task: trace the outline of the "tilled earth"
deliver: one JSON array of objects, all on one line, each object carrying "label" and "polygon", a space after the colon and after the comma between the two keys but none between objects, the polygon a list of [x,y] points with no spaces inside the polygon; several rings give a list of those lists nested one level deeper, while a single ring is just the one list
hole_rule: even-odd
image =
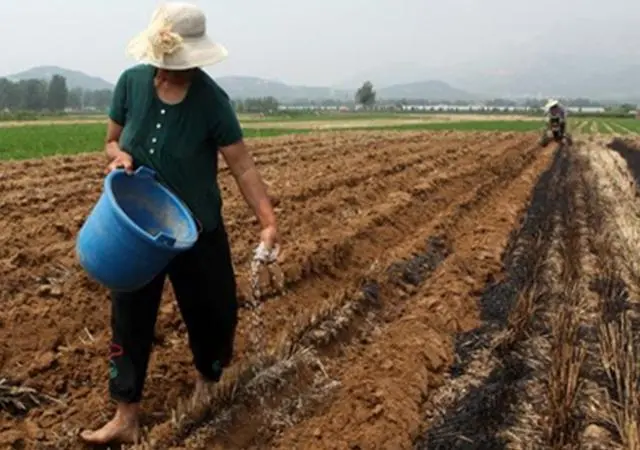
[{"label": "tilled earth", "polygon": [[[251,141],[251,146],[277,208],[282,232],[284,291],[264,286],[266,296],[258,311],[263,325],[256,328],[251,311],[242,308],[234,362],[209,400],[189,403],[194,377],[185,332],[168,283],[161,309],[144,402],[144,448],[418,449],[575,448],[638,448],[638,373],[634,334],[640,283],[640,259],[635,256],[640,240],[635,170],[640,177],[640,143],[628,140],[582,140],[570,148],[537,147],[537,133],[319,133]],[[1,448],[79,449],[78,429],[101,424],[114,411],[106,392],[110,310],[107,292],[85,276],[74,258],[74,237],[101,191],[104,158],[97,154],[0,164],[0,423]],[[224,207],[243,304],[249,293],[248,271],[258,227],[225,168],[220,173]],[[264,347],[250,345],[256,334]]]}]

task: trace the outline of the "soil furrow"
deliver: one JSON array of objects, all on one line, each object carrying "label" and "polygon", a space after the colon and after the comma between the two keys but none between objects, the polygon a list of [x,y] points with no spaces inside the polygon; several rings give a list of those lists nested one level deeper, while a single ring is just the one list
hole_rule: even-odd
[{"label": "soil furrow", "polygon": [[[145,448],[171,449],[262,448],[302,449],[577,448],[594,449],[639,448],[640,397],[637,390],[640,325],[640,258],[634,257],[640,242],[640,207],[637,180],[640,176],[640,140],[589,136],[566,148],[538,147],[538,133],[380,132],[325,132],[248,141],[278,211],[283,242],[283,292],[263,285],[266,296],[258,308],[262,321],[253,321],[250,310],[241,307],[235,358],[219,384],[206,396],[190,400],[195,375],[180,314],[168,285],[161,305],[144,403]],[[0,224],[0,378],[0,416],[0,447],[32,449],[83,449],[77,438],[78,429],[103,423],[113,411],[106,390],[109,301],[105,291],[80,270],[73,251],[75,235],[101,190],[103,154],[92,154],[0,164],[1,209],[5,212]],[[220,180],[242,303],[248,293],[248,264],[257,234],[257,226],[221,158]],[[264,347],[253,347],[250,336],[258,336]],[[575,127],[587,132],[588,120]]]},{"label": "soil furrow", "polygon": [[424,409],[427,432],[416,443],[416,449],[465,448],[471,441],[479,448],[498,448],[506,446],[505,438],[500,436],[501,431],[512,423],[510,407],[517,389],[516,384],[527,377],[529,370],[520,355],[513,351],[515,343],[526,337],[523,327],[532,315],[533,292],[537,279],[544,268],[544,260],[551,244],[549,237],[555,227],[555,220],[564,155],[558,150],[550,167],[541,175],[532,191],[531,202],[519,231],[513,234],[503,256],[504,272],[491,275],[479,298],[481,326],[456,337],[456,361],[444,385],[432,394]]},{"label": "soil furrow", "polygon": [[[354,248],[362,247],[370,255],[384,254],[385,250],[376,251],[375,244],[370,240],[375,235],[389,252],[393,256],[394,242],[401,242],[407,239],[407,231],[421,222],[425,212],[432,208],[445,207],[454,192],[465,193],[474,182],[462,167],[459,171],[445,172],[435,179],[426,187],[417,186],[416,195],[430,200],[420,209],[417,203],[402,206],[396,210],[405,214],[390,214],[388,218],[395,217],[392,222],[385,221],[375,224],[380,231],[385,230],[383,235],[373,230],[365,231],[358,231],[358,235],[354,237],[346,237],[343,241]],[[287,302],[283,304],[280,299],[276,302],[269,302],[265,307],[264,313],[266,317],[272,317],[289,318],[285,321],[276,323],[275,329],[280,330],[283,326],[287,328],[287,322],[296,322],[296,316],[305,310],[300,308],[311,299],[321,298],[331,291],[330,285],[336,283],[336,277],[347,279],[357,278],[368,271],[372,263],[380,265],[379,256],[372,260],[365,259],[355,265],[355,261],[345,261],[344,268],[349,268],[349,272],[338,274],[332,274],[331,278],[326,280],[326,287],[321,290],[322,284],[318,287],[306,285],[298,289],[300,293],[290,292],[281,299]],[[483,173],[481,161],[474,159],[473,166],[479,175]],[[393,239],[389,233],[395,227],[397,235]],[[514,154],[520,153],[520,148],[511,150]],[[313,279],[314,286],[323,279]],[[243,341],[240,330],[239,347]],[[363,240],[361,245],[356,245],[358,239]],[[437,211],[430,211],[428,215],[433,215]],[[404,217],[409,211],[412,216]],[[331,263],[327,263],[325,267],[331,267]],[[360,272],[352,272],[360,267]],[[438,200],[442,195],[442,201]],[[304,314],[301,320],[304,322]],[[363,230],[359,227],[354,229]]]},{"label": "soil furrow", "polygon": [[[10,328],[0,329],[4,342],[11,341],[18,351],[4,361],[3,371],[18,383],[26,383],[41,391],[61,395],[66,403],[77,405],[80,400],[84,406],[71,408],[62,416],[51,415],[43,416],[44,409],[36,408],[30,413],[31,418],[54,436],[78,425],[101,420],[108,405],[103,382],[104,361],[102,355],[108,341],[108,299],[103,291],[78,271],[72,252],[74,233],[78,225],[72,217],[65,216],[58,220],[67,227],[68,236],[59,236],[56,250],[47,242],[46,234],[55,229],[55,222],[44,225],[22,221],[22,227],[16,227],[3,256],[11,258],[12,263],[6,266],[7,281],[13,284],[12,292],[5,297],[6,301],[20,307],[3,315],[2,322],[15,324]],[[361,257],[348,253],[354,248],[366,249],[377,235],[379,248],[393,248],[393,239],[400,241],[412,233],[411,229],[421,218],[416,212],[407,223],[396,219],[411,213],[411,208],[397,208],[398,203],[406,195],[392,194],[417,185],[416,196],[434,196],[434,203],[428,203],[423,213],[434,215],[447,204],[447,189],[460,185],[460,193],[470,187],[461,180],[480,170],[492,154],[477,144],[468,145],[461,135],[442,133],[432,137],[425,133],[425,150],[416,145],[417,154],[433,154],[419,164],[406,166],[402,172],[388,178],[388,183],[373,183],[366,179],[366,184],[350,187],[361,209],[365,211],[387,196],[388,208],[381,202],[376,207],[380,211],[367,219],[373,228],[368,231],[363,220],[348,223],[340,216],[333,218],[343,231],[337,242],[343,241],[343,249],[316,256],[315,269],[305,271],[310,281],[320,276],[321,280],[294,286],[294,295],[265,304],[271,329],[282,331],[282,320],[288,325],[295,320],[305,319],[304,304],[311,305],[335,290],[336,273],[346,280],[353,274],[360,277],[371,264],[364,252]],[[174,304],[164,301],[158,327],[158,351],[154,354],[148,391],[165,390],[167,395],[150,397],[145,406],[152,411],[161,411],[166,398],[184,398],[190,387],[191,372],[190,359],[184,350],[184,330]],[[504,135],[495,137],[488,133],[482,133],[476,138],[485,140],[484,145],[504,141],[503,149],[516,148],[528,137]],[[414,182],[424,177],[431,177],[448,164],[449,169],[436,175],[434,183]],[[34,340],[29,323],[38,323],[40,339]],[[74,301],[74,316],[63,315],[68,301]],[[453,166],[460,158],[473,161],[472,165],[464,164],[456,171]],[[360,236],[350,244],[346,240],[355,238],[344,229],[360,230]],[[302,222],[289,212],[292,227],[300,228]],[[331,249],[324,244],[319,247],[313,241],[320,241],[320,235],[311,235],[310,243],[319,248]],[[288,258],[284,265],[296,271],[296,260]],[[343,274],[333,266],[346,268],[348,262],[356,265]],[[397,228],[391,235],[383,231],[391,225]],[[438,152],[427,150],[440,141]],[[402,134],[395,134],[392,146],[402,138]],[[89,210],[90,199],[84,198],[84,209]],[[240,245],[248,248],[247,243],[234,244],[234,254]],[[52,405],[54,410],[65,412],[65,407]],[[329,205],[329,198],[314,202]],[[343,166],[340,172],[349,173],[350,168]],[[245,332],[241,330],[239,340],[242,344]],[[165,372],[159,379],[153,371]],[[88,389],[97,383],[99,389]]]},{"label": "soil furrow", "polygon": [[[422,372],[402,375],[407,381],[399,383],[398,389],[392,389],[390,384],[384,381],[388,376],[394,378],[405,364],[396,358],[406,358],[413,361],[415,354],[404,349],[399,353],[395,346],[402,329],[416,321],[415,315],[420,308],[412,302],[421,300],[415,294],[401,302],[402,309],[386,308],[382,314],[384,320],[377,328],[374,324],[374,342],[366,346],[364,366],[356,365],[363,355],[354,344],[349,344],[349,352],[336,359],[334,354],[330,360],[323,361],[323,365],[329,373],[336,371],[341,375],[338,399],[329,406],[329,410],[317,417],[307,419],[298,427],[293,428],[277,441],[278,448],[299,448],[307,438],[316,440],[317,445],[323,448],[331,442],[334,447],[341,448],[349,442],[348,436],[362,448],[370,448],[373,439],[380,439],[382,436],[374,436],[362,429],[368,421],[380,425],[378,418],[383,410],[397,418],[403,415],[402,409],[413,401],[419,402],[420,395],[412,394],[412,386],[418,387],[409,377],[416,376],[420,377]],[[428,228],[433,233],[443,233],[437,240],[451,243],[455,247],[455,233],[466,233],[467,225],[460,225],[459,221],[470,220],[469,211],[474,211],[486,202],[490,203],[495,190],[506,185],[525,167],[530,164],[533,153],[532,149],[523,152],[522,148],[512,151],[507,150],[485,169],[484,182],[471,192],[463,196],[460,201],[448,209],[449,213]],[[362,381],[371,379],[372,364],[375,359],[390,367],[378,374],[378,390]],[[260,446],[261,441],[226,442],[222,436],[205,442],[208,449],[212,444],[239,446]],[[437,337],[433,330],[418,327],[414,341],[405,341],[402,345],[421,346],[426,342],[417,336],[425,332],[428,336]],[[324,413],[334,417],[331,428],[314,428],[314,423],[323,420]],[[363,412],[343,417],[337,412],[346,410]],[[380,293],[381,298],[398,295],[392,292],[388,294]],[[503,171],[510,171],[507,178],[501,177]],[[432,358],[446,358],[446,353]],[[347,409],[344,400],[353,404]],[[239,426],[246,428],[245,423],[241,421]],[[388,407],[379,408],[382,402]],[[399,436],[387,436],[392,440]],[[403,395],[407,396],[406,400],[402,400]],[[382,398],[388,393],[388,398]]]},{"label": "soil furrow", "polygon": [[[375,177],[368,180],[365,185],[355,188],[344,187],[341,191],[334,191],[331,197],[296,206],[283,201],[282,207],[286,210],[300,209],[305,212],[302,216],[285,215],[281,225],[285,237],[292,241],[290,245],[297,257],[285,271],[292,274],[286,278],[294,283],[301,275],[308,276],[320,269],[320,264],[314,264],[314,260],[328,267],[341,266],[340,261],[333,260],[331,255],[340,258],[340,251],[331,250],[326,256],[318,255],[311,260],[306,255],[310,252],[324,251],[312,247],[307,250],[302,244],[309,236],[335,226],[335,216],[327,216],[323,221],[315,220],[311,229],[305,229],[306,224],[311,222],[312,218],[327,214],[329,207],[342,207],[342,228],[346,230],[363,228],[361,224],[363,219],[375,222],[383,217],[374,210],[361,209],[370,205],[373,199],[380,199],[379,202],[385,202],[388,195],[401,189],[413,178],[428,176],[442,164],[450,164],[466,153],[476,151],[472,147],[462,153],[454,149],[447,155],[439,155],[424,163],[412,166],[392,177],[387,177],[384,182]],[[35,242],[48,239],[51,231],[67,238],[80,226],[82,219],[76,219],[76,227],[72,228],[63,222],[51,222],[41,226],[38,218],[32,218],[30,222],[16,223],[17,228],[9,227],[3,234],[9,236],[21,229],[29,229],[33,230],[27,235],[31,246]],[[228,229],[234,244],[234,262],[239,268],[238,272],[242,280],[242,292],[246,291],[246,281],[248,260],[251,251],[244,243],[250,243],[254,233],[251,229],[245,230],[244,235],[237,231],[244,229],[238,225],[231,224]],[[14,295],[26,280],[13,276],[6,280],[7,289],[4,293],[8,296]],[[41,255],[34,259],[34,266],[38,266],[44,278],[48,272]],[[65,242],[59,252],[73,256],[73,242]],[[23,252],[16,255],[5,254],[5,257],[12,259],[30,257]],[[288,236],[290,230],[296,230],[297,240]],[[33,271],[23,273],[28,279],[33,275]],[[69,216],[77,218],[81,214],[77,211]],[[304,273],[300,275],[300,268],[309,267],[310,271],[302,269]],[[29,228],[32,221],[38,225],[34,228]],[[60,255],[48,255],[50,260]],[[477,151],[478,156],[483,157],[484,153]],[[346,238],[338,238],[344,242]],[[349,215],[350,210],[355,214]]]}]

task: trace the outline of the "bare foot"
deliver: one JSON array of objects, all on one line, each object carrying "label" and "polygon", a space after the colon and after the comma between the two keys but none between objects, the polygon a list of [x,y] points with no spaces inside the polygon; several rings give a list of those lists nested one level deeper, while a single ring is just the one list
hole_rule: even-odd
[{"label": "bare foot", "polygon": [[134,443],[138,441],[139,437],[139,427],[137,417],[137,408],[131,408],[131,404],[123,407],[119,407],[114,418],[99,429],[95,430],[86,430],[80,433],[81,439],[90,444],[101,445],[112,443]]}]

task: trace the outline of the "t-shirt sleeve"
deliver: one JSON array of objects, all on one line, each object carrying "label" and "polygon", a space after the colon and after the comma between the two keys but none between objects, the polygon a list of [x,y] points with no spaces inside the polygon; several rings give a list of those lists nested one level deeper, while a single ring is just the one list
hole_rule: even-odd
[{"label": "t-shirt sleeve", "polygon": [[225,147],[236,143],[243,138],[243,132],[241,126],[230,99],[226,95],[218,98],[215,102],[211,119],[210,136],[217,147]]},{"label": "t-shirt sleeve", "polygon": [[126,117],[127,109],[127,72],[123,72],[116,83],[112,96],[109,112],[109,118],[120,125],[124,125]]}]

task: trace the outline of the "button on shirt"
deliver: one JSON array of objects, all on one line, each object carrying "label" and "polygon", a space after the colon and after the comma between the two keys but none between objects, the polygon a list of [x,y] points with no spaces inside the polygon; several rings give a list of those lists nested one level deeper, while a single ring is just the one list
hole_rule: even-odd
[{"label": "button on shirt", "polygon": [[220,224],[222,201],[217,181],[218,148],[230,145],[242,139],[242,130],[227,94],[206,73],[197,69],[186,97],[180,103],[173,105],[166,104],[158,98],[153,81],[156,69],[149,65],[138,65],[124,71],[118,80],[114,91],[109,117],[124,128],[119,142],[121,148],[132,156],[136,166],[145,165],[156,171],[160,179],[181,198],[206,230],[213,230]]}]

